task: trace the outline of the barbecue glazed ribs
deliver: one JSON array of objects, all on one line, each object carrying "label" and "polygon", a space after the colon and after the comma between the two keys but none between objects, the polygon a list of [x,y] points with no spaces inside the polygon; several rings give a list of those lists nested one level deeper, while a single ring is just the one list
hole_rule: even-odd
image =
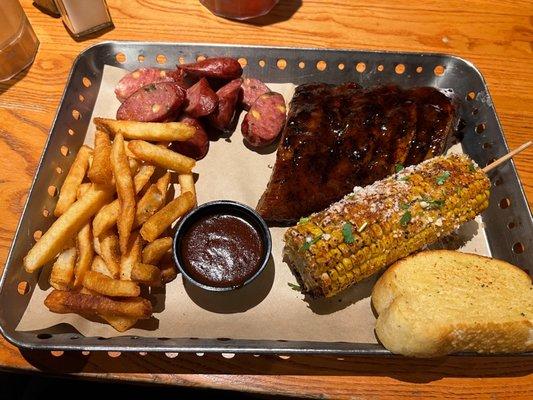
[{"label": "barbecue glazed ribs", "polygon": [[455,108],[450,99],[434,88],[426,87],[403,89],[392,85],[363,89],[353,82],[337,86],[323,83],[299,85],[291,102],[288,118],[277,152],[276,162],[269,183],[258,204],[257,210],[268,222],[278,224],[292,224],[302,217],[321,210],[350,192],[356,186],[364,186],[395,172],[395,165],[409,166],[444,152],[448,136],[455,124]]}]

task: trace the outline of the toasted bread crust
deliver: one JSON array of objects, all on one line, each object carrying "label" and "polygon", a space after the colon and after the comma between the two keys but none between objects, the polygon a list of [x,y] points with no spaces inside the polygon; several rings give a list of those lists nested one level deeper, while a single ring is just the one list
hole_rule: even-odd
[{"label": "toasted bread crust", "polygon": [[[532,293],[531,278],[521,269],[506,262],[477,255],[445,250],[437,250],[418,253],[397,262],[386,271],[374,286],[372,297],[372,305],[379,315],[376,326],[376,334],[385,347],[395,353],[417,357],[434,357],[461,351],[471,351],[481,353],[513,353],[533,350],[533,306]],[[483,298],[472,299],[469,295],[477,292],[475,288],[462,298],[464,292],[453,290],[453,277],[444,283],[436,280],[433,288],[431,281],[432,274],[443,263],[453,266],[453,270],[460,278],[478,283],[480,278],[479,270],[496,280],[504,276],[511,277],[521,283],[518,291],[526,291],[515,295],[525,299],[522,312],[518,314],[509,312],[505,298],[497,287],[489,287],[486,291],[487,295],[502,300],[498,307],[486,311],[481,321],[469,305],[471,300],[483,302]],[[449,298],[447,303],[443,303],[442,298],[432,298],[430,290],[436,290],[438,281],[440,291],[443,287],[449,289]],[[451,304],[456,307],[461,307],[465,314],[451,321],[446,315],[446,308]],[[402,281],[406,276],[414,282],[419,277],[425,285],[414,289]],[[481,266],[491,264],[492,269]],[[491,321],[490,314],[494,312],[494,317]],[[420,312],[420,307],[424,307],[424,313]],[[421,273],[412,276],[413,271]],[[425,292],[419,292],[423,286]],[[474,317],[468,313],[474,312]]]}]

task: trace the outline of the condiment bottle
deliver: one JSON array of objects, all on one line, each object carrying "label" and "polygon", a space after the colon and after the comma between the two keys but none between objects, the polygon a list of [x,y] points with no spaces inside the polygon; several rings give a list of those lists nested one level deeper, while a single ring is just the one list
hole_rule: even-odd
[{"label": "condiment bottle", "polygon": [[74,37],[80,37],[113,25],[105,0],[55,0],[56,5],[62,17],[64,23]]}]

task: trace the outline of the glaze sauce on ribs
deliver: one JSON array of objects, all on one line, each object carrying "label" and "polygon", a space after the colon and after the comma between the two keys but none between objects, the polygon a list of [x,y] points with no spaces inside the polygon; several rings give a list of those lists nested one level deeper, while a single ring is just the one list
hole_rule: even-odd
[{"label": "glaze sauce on ribs", "polygon": [[405,89],[392,85],[363,89],[353,82],[336,86],[323,83],[299,85],[291,102],[288,118],[277,152],[276,161],[270,181],[257,206],[258,212],[269,222],[277,224],[292,224],[302,217],[325,208],[351,191],[356,186],[365,186],[394,173],[397,165],[407,166],[417,164],[426,159],[443,153],[448,137],[454,126],[455,118],[455,108],[450,99],[435,88],[425,87]]}]

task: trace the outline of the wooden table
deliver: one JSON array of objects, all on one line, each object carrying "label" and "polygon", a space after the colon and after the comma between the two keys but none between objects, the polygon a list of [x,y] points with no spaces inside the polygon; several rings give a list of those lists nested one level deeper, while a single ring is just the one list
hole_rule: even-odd
[{"label": "wooden table", "polygon": [[[34,65],[10,83],[0,85],[0,205],[0,260],[5,260],[34,173],[70,68],[76,55],[86,47],[103,40],[190,41],[316,47],[446,52],[467,58],[476,64],[487,80],[510,147],[515,147],[532,138],[533,106],[533,80],[531,74],[533,43],[533,3],[529,0],[468,1],[456,0],[367,1],[283,0],[271,14],[252,23],[238,23],[217,18],[206,11],[197,0],[108,0],[116,29],[76,42],[66,31],[60,21],[38,11],[29,0],[21,0],[41,43]],[[151,354],[69,354],[20,351],[0,338],[0,368],[78,374],[85,377],[228,389],[276,394],[297,394],[301,396],[375,398],[404,397],[525,398],[533,396],[533,362],[525,357],[457,358],[420,361],[396,357],[379,358],[361,357],[294,356],[290,357],[241,355],[226,359],[223,355]],[[533,199],[533,151],[528,151],[514,158],[531,206]]]}]

